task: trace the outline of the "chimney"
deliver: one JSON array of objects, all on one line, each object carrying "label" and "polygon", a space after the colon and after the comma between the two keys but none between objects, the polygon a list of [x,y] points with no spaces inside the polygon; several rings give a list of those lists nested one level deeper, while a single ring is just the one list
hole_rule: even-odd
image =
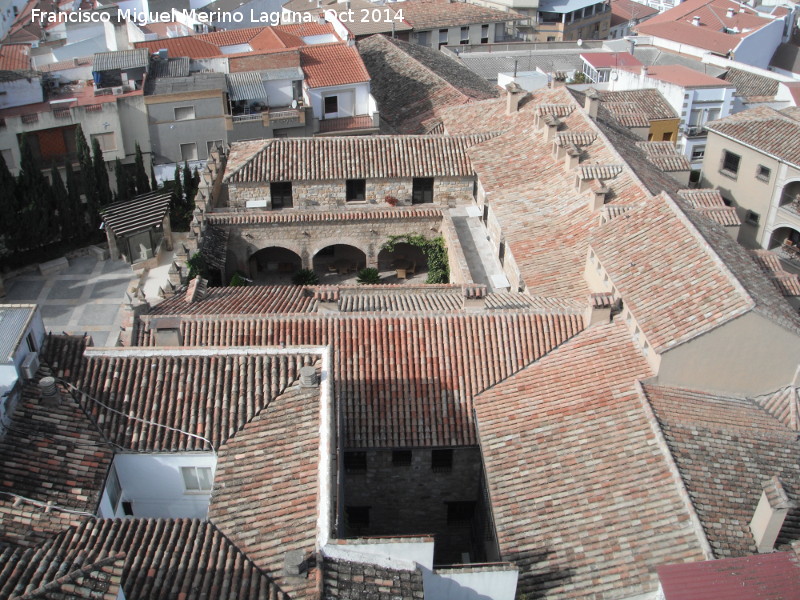
[{"label": "chimney", "polygon": [[585,102],[584,107],[586,111],[591,118],[596,119],[597,117],[600,101],[600,97],[595,89],[591,88],[585,92]]},{"label": "chimney", "polygon": [[726,16],[728,18],[733,18],[735,14],[735,12],[734,8],[730,7],[727,9]]},{"label": "chimney", "polygon": [[644,64],[641,68],[641,76],[643,77],[647,77],[648,75],[648,67],[645,65]]},{"label": "chimney", "polygon": [[600,209],[605,203],[606,197],[610,190],[607,187],[604,186],[594,189],[589,201],[589,208],[592,213]]},{"label": "chimney", "polygon": [[466,284],[463,288],[463,308],[465,312],[476,312],[484,309],[485,307],[486,295],[487,289],[485,285],[475,284]]},{"label": "chimney", "polygon": [[307,569],[308,565],[302,550],[292,550],[284,554],[284,566],[283,570],[285,576],[301,576]]},{"label": "chimney", "polygon": [[566,150],[566,154],[564,162],[565,171],[568,172],[572,171],[580,162],[580,152],[579,148],[575,144],[571,144],[569,148]]},{"label": "chimney", "polygon": [[549,142],[553,140],[560,124],[560,120],[553,115],[548,113],[544,117],[545,129],[544,133],[545,137],[545,142]]},{"label": "chimney", "polygon": [[524,91],[524,89],[515,82],[511,82],[505,86],[506,92],[506,114],[511,115],[517,112],[519,107],[519,103],[522,98]]},{"label": "chimney", "polygon": [[692,19],[692,25],[695,26],[700,26],[700,17],[699,15],[695,15]]},{"label": "chimney", "polygon": [[41,394],[42,405],[48,407],[58,406],[61,400],[59,391],[57,390],[55,379],[52,377],[43,377],[39,382],[39,386]]},{"label": "chimney", "polygon": [[299,379],[301,387],[306,388],[313,387],[317,387],[319,383],[317,375],[316,370],[313,366],[304,366],[299,370],[300,377]]},{"label": "chimney", "polygon": [[588,305],[584,315],[584,326],[588,328],[594,325],[603,324],[611,323],[611,310],[614,303],[613,295],[609,293],[592,293],[588,299]]},{"label": "chimney", "polygon": [[775,542],[780,532],[786,516],[789,510],[798,507],[787,495],[780,480],[777,476],[773,476],[763,487],[763,491],[750,524],[750,528],[756,543],[759,554],[773,552]]}]

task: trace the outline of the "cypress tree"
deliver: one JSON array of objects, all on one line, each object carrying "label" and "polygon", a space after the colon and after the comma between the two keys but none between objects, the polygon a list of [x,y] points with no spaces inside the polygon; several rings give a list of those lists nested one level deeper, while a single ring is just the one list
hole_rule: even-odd
[{"label": "cypress tree", "polygon": [[5,248],[7,252],[11,252],[14,246],[14,233],[17,229],[17,207],[16,184],[15,180],[8,167],[1,152],[0,155],[0,189],[4,190],[4,194],[0,198],[0,248]]},{"label": "cypress tree", "polygon": [[96,188],[98,206],[102,208],[111,203],[112,199],[112,194],[109,181],[108,173],[98,139],[94,138],[92,141],[92,159]]},{"label": "cypress tree", "polygon": [[143,156],[138,141],[135,143],[135,184],[136,194],[143,194],[151,191],[151,183],[148,178],[143,161]]},{"label": "cypress tree", "polygon": [[76,131],[76,143],[79,165],[79,192],[85,195],[86,203],[85,205],[86,225],[80,229],[84,233],[84,237],[88,236],[99,227],[100,222],[99,209],[96,180],[91,156],[91,152],[80,125],[78,125]]},{"label": "cypress tree", "polygon": [[150,190],[153,191],[157,191],[159,188],[157,179],[155,175],[153,167],[151,163],[150,176]]},{"label": "cypress tree", "polygon": [[68,223],[64,225],[66,229],[69,239],[77,242],[81,242],[88,236],[89,230],[89,221],[87,212],[88,206],[82,201],[81,196],[80,183],[74,172],[71,164],[67,160],[65,163],[65,176],[67,189],[69,208],[68,213],[70,218]]},{"label": "cypress tree", "polygon": [[128,201],[131,197],[130,183],[127,172],[118,157],[115,161],[115,174],[117,190],[117,199],[123,201]]},{"label": "cypress tree", "polygon": [[35,248],[51,241],[54,233],[53,228],[56,220],[52,217],[56,207],[51,205],[52,199],[51,188],[45,176],[43,176],[27,140],[27,136],[23,134],[20,138],[20,150],[21,154],[20,171],[17,181],[18,214],[16,247],[18,250]]},{"label": "cypress tree", "polygon": [[172,226],[174,230],[183,231],[184,225],[184,206],[183,191],[181,181],[181,170],[179,164],[176,163],[172,185],[171,209],[170,213]]},{"label": "cypress tree", "polygon": [[54,219],[54,228],[58,229],[58,236],[61,241],[65,241],[69,239],[70,235],[69,225],[72,220],[71,210],[71,206],[69,202],[68,193],[65,187],[59,171],[57,167],[53,166],[51,170],[51,183],[53,203],[57,213],[57,219]]}]

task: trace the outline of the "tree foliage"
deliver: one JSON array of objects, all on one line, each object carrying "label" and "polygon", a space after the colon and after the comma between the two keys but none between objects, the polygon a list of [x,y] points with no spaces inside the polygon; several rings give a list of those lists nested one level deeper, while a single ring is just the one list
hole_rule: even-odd
[{"label": "tree foliage", "polygon": [[426,238],[422,235],[408,235],[391,236],[387,242],[383,244],[382,249],[393,252],[398,242],[404,242],[417,247],[423,252],[426,258],[428,273],[426,283],[431,284],[449,283],[449,266],[447,249],[444,240],[441,236],[431,239]]},{"label": "tree foliage", "polygon": [[135,162],[134,183],[136,194],[143,194],[152,191],[151,187],[151,183],[148,177],[146,169],[145,169],[143,157],[138,140],[135,145]]}]

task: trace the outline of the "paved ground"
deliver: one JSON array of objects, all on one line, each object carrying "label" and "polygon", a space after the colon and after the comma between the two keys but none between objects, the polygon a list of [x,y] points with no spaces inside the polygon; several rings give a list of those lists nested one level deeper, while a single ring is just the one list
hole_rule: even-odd
[{"label": "paved ground", "polygon": [[1,303],[36,303],[40,305],[46,329],[55,333],[90,334],[96,346],[115,345],[121,321],[120,308],[126,292],[135,276],[128,264],[123,261],[99,261],[91,256],[81,256],[69,260],[69,268],[47,278],[32,270],[5,281],[7,295],[1,299]]}]

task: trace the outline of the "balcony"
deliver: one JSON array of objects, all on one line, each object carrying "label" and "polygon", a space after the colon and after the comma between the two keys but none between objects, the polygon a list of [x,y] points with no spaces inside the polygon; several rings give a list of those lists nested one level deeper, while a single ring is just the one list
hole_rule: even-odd
[{"label": "balcony", "polygon": [[344,117],[320,120],[318,134],[323,135],[344,134],[352,132],[370,132],[378,130],[378,112],[373,115],[365,115],[349,117]]}]

